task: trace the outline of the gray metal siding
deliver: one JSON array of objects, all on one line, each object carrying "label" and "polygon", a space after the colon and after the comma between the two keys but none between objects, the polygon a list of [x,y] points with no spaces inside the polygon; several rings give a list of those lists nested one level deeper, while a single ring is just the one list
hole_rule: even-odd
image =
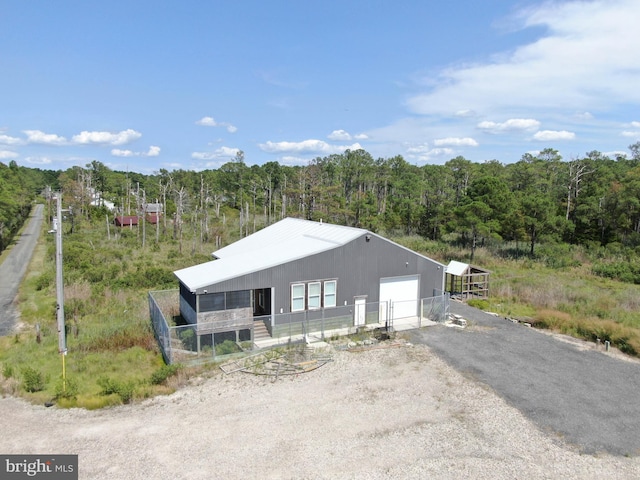
[{"label": "gray metal siding", "polygon": [[420,274],[420,298],[430,297],[443,288],[444,266],[372,233],[364,235],[342,246],[304,258],[205,287],[197,292],[202,294],[205,289],[210,293],[239,290],[249,290],[271,287],[275,287],[275,296],[272,300],[274,313],[290,312],[290,283],[337,279],[337,305],[352,304],[355,296],[367,295],[367,302],[378,302],[380,278]]}]

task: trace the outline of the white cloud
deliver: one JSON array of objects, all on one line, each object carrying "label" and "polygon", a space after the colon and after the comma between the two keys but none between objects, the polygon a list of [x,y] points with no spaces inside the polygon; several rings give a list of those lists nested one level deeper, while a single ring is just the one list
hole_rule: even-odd
[{"label": "white cloud", "polygon": [[226,122],[217,122],[214,118],[209,116],[206,116],[195,122],[196,124],[201,126],[218,127],[222,127],[226,128],[229,133],[234,133],[237,131],[237,127]]},{"label": "white cloud", "polygon": [[146,156],[150,157],[154,157],[159,156],[161,149],[160,147],[151,145],[153,146],[150,146],[148,151],[146,154]]},{"label": "white cloud", "polygon": [[589,112],[584,111],[586,112],[577,113],[573,116],[578,120],[581,121],[589,121],[594,119],[594,115]]},{"label": "white cloud", "polygon": [[350,141],[354,139],[357,140],[365,140],[369,138],[366,134],[362,133],[353,135],[344,130],[340,129],[341,130],[335,130],[328,135],[327,138],[334,141]]},{"label": "white cloud", "polygon": [[330,139],[330,140],[339,141],[347,141],[352,139],[351,135],[347,132],[344,130],[335,130],[332,132],[326,137]]},{"label": "white cloud", "polygon": [[162,165],[168,169],[172,169],[175,170],[184,168],[184,166],[182,163],[176,162],[169,162]]},{"label": "white cloud", "polygon": [[539,141],[545,141],[568,140],[573,140],[575,137],[575,133],[563,130],[561,131],[543,130],[536,133],[533,137],[534,140]]},{"label": "white cloud", "polygon": [[113,149],[111,151],[111,155],[119,157],[154,157],[160,155],[161,148],[157,146],[150,146],[148,152],[135,152],[131,150]]},{"label": "white cloud", "polygon": [[290,156],[286,155],[279,158],[278,163],[289,166],[303,166],[309,164],[309,159],[302,157]]},{"label": "white cloud", "polygon": [[616,150],[615,151],[603,152],[602,153],[607,157],[611,159],[615,159],[619,157],[629,158],[629,152],[628,152]]},{"label": "white cloud", "polygon": [[25,142],[21,139],[16,137],[7,136],[9,135],[0,134],[0,144],[7,145],[21,145]]},{"label": "white cloud", "polygon": [[632,121],[629,125],[632,129],[637,129],[635,130],[626,130],[622,132],[621,133],[622,136],[627,137],[636,138],[640,137],[640,122],[636,121]]},{"label": "white cloud", "polygon": [[23,132],[27,137],[27,143],[35,144],[52,145],[59,146],[68,144],[67,139],[61,136],[54,134],[48,134],[39,130],[24,130]]},{"label": "white cloud", "polygon": [[472,110],[468,109],[463,109],[455,112],[454,114],[456,117],[465,118],[469,118],[477,116],[476,112]]},{"label": "white cloud", "polygon": [[213,117],[203,117],[203,118],[197,121],[196,122],[197,125],[206,126],[210,126],[214,127],[218,125],[214,119]]},{"label": "white cloud", "polygon": [[540,121],[533,119],[527,119],[513,118],[515,119],[510,119],[504,122],[498,123],[490,121],[486,121],[480,122],[477,126],[477,128],[486,132],[496,134],[501,133],[522,131],[537,130],[540,125]]},{"label": "white cloud", "polygon": [[640,30],[637,25],[640,14],[640,3],[636,0],[595,0],[589,1],[545,2],[520,12],[519,18],[522,28],[535,26],[544,28],[547,33],[536,41],[519,47],[512,51],[484,62],[471,65],[453,66],[443,71],[438,77],[426,80],[425,84],[436,85],[428,91],[409,99],[408,105],[413,112],[428,115],[452,115],[458,112],[472,110],[485,114],[489,112],[537,111],[554,112],[565,109],[580,111],[609,108],[616,105],[640,104],[638,57],[633,52],[640,51]]},{"label": "white cloud", "polygon": [[455,154],[455,150],[448,148],[434,148],[436,149],[432,149],[429,153],[430,157],[437,156],[441,156],[445,155],[450,156]]},{"label": "white cloud", "polygon": [[230,159],[234,159],[239,150],[238,148],[235,148],[223,146],[219,148],[212,152],[193,152],[191,155],[192,158],[199,160],[204,160],[206,161],[211,160]]},{"label": "white cloud", "polygon": [[0,150],[0,160],[14,159],[18,157],[19,155],[15,152],[3,150]]},{"label": "white cloud", "polygon": [[[142,134],[132,129],[129,129],[118,132],[94,131],[84,131],[72,137],[71,141],[64,137],[59,135],[46,133],[39,130],[24,130],[26,137],[26,143],[31,144],[39,144],[55,146],[70,145],[112,145],[114,146],[127,144],[140,138]],[[11,137],[5,137],[16,144],[20,144],[22,140]]]},{"label": "white cloud", "polygon": [[128,129],[116,133],[103,131],[83,131],[79,134],[73,136],[72,139],[73,143],[84,145],[90,144],[105,145],[115,145],[113,146],[128,144],[140,138],[142,134],[132,129]]},{"label": "white cloud", "polygon": [[273,142],[269,141],[258,146],[262,151],[270,153],[314,154],[325,155],[329,154],[342,153],[348,149],[353,150],[357,150],[362,148],[359,143],[355,143],[349,146],[332,145],[321,140],[311,139],[298,142]]},{"label": "white cloud", "polygon": [[32,156],[25,158],[25,161],[30,164],[37,165],[48,165],[52,163],[52,159],[48,157],[30,157]]},{"label": "white cloud", "polygon": [[113,156],[122,157],[131,157],[135,155],[133,151],[129,150],[113,149],[112,148],[111,153]]},{"label": "white cloud", "polygon": [[421,145],[417,145],[407,148],[407,152],[413,154],[423,154],[427,153],[432,150],[431,149],[428,144],[429,143],[425,143]]},{"label": "white cloud", "polygon": [[419,162],[425,162],[432,161],[437,158],[447,157],[451,157],[455,154],[455,150],[451,148],[432,148],[425,142],[424,144],[416,145],[407,148],[406,152],[409,159]]},{"label": "white cloud", "polygon": [[440,147],[445,146],[457,146],[455,147],[468,146],[475,147],[479,145],[477,141],[469,137],[461,138],[451,137],[439,139],[434,140],[434,145]]}]

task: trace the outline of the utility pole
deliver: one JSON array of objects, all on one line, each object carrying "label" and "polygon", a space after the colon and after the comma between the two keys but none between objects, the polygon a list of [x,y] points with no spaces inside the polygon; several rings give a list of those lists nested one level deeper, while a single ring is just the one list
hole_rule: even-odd
[{"label": "utility pole", "polygon": [[63,267],[62,238],[62,196],[60,192],[56,195],[57,211],[56,246],[56,275],[57,311],[57,322],[59,345],[59,352],[62,357],[62,363],[63,391],[66,392],[66,373],[65,358],[67,353],[64,310],[64,297],[63,274],[62,265]]}]

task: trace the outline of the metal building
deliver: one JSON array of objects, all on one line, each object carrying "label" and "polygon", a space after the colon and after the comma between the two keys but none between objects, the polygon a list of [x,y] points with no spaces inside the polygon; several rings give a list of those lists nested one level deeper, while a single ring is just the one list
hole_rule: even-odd
[{"label": "metal building", "polygon": [[382,324],[404,316],[418,316],[420,299],[442,295],[445,285],[445,266],[437,262],[367,230],[291,218],[286,218],[213,253],[215,260],[173,272],[180,282],[180,314],[189,324],[196,325],[198,335],[229,331],[254,331],[254,325],[264,325],[271,336],[279,335],[286,327],[290,332],[292,324],[308,325],[313,322],[322,322],[324,328],[332,323],[339,324],[347,319],[355,326],[376,322]]}]

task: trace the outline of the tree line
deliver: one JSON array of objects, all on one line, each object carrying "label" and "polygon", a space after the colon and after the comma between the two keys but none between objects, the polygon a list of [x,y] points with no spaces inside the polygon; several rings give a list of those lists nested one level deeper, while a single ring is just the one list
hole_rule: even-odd
[{"label": "tree line", "polygon": [[418,235],[434,240],[453,239],[471,250],[472,260],[476,247],[489,242],[515,242],[533,256],[540,241],[560,242],[590,246],[618,245],[634,248],[640,246],[640,146],[640,142],[630,146],[630,155],[611,158],[595,150],[579,158],[563,159],[556,150],[548,148],[537,154],[526,153],[516,163],[504,164],[496,160],[476,164],[459,155],[442,165],[412,165],[401,156],[374,159],[366,150],[347,150],[343,153],[316,158],[304,166],[289,166],[270,161],[262,165],[246,165],[242,151],[233,160],[216,169],[197,171],[161,169],[151,175],[111,170],[99,161],[62,171],[50,171],[0,164],[0,239],[3,249],[39,188],[62,189],[65,201],[73,205],[74,216],[80,219],[103,215],[106,203],[111,201],[122,215],[141,215],[145,203],[154,202],[162,204],[165,210],[160,227],[163,235],[182,241],[183,231],[188,230],[190,238],[199,237],[201,241],[218,241],[233,222],[236,236],[245,236],[286,216],[291,216],[359,227],[390,234]]},{"label": "tree line", "polygon": [[11,161],[8,166],[0,162],[0,253],[8,247],[14,239],[16,234],[24,224],[29,215],[33,201],[42,191],[45,186],[57,181],[58,172],[46,171],[18,166],[15,161]]}]

